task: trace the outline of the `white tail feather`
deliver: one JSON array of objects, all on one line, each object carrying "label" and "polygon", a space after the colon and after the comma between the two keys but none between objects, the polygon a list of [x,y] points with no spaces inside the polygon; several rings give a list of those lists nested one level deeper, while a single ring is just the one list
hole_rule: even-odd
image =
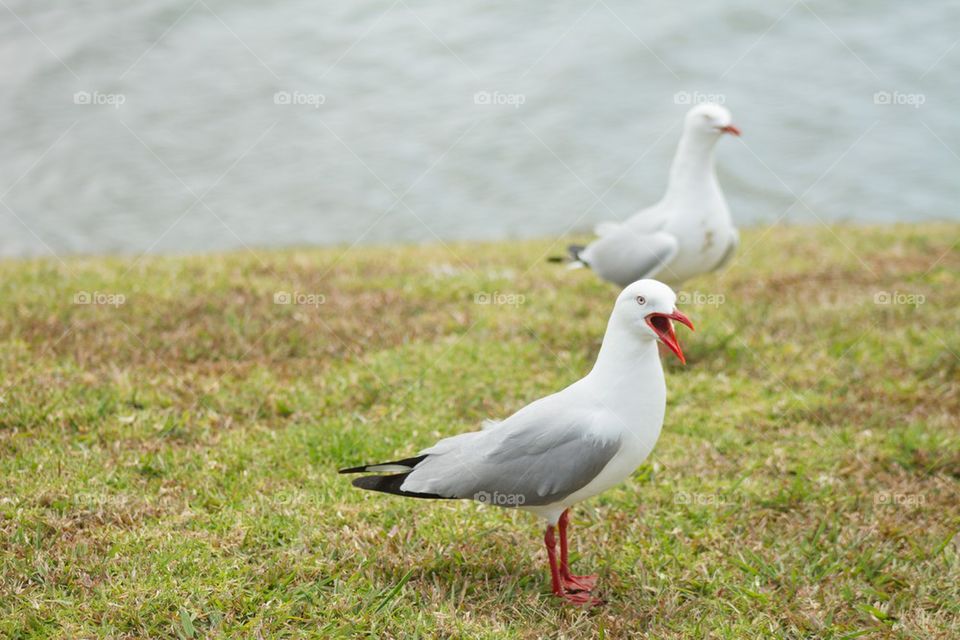
[{"label": "white tail feather", "polygon": [[411,471],[413,467],[404,465],[392,464],[385,464],[381,465],[375,465],[367,466],[364,470],[368,472],[404,472]]}]

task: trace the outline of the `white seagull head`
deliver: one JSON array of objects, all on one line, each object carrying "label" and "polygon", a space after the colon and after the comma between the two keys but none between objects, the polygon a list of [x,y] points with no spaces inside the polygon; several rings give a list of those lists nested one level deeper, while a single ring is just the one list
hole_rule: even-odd
[{"label": "white seagull head", "polygon": [[616,320],[630,328],[632,333],[642,340],[660,341],[668,348],[685,364],[685,359],[674,330],[673,321],[679,322],[693,330],[693,325],[690,319],[676,308],[676,295],[670,287],[656,280],[644,279],[628,285],[621,293],[617,299],[611,320]]},{"label": "white seagull head", "polygon": [[738,136],[742,133],[733,123],[730,111],[724,106],[713,103],[703,103],[691,108],[686,115],[684,127],[688,132],[713,137],[717,139],[723,134],[727,133]]}]

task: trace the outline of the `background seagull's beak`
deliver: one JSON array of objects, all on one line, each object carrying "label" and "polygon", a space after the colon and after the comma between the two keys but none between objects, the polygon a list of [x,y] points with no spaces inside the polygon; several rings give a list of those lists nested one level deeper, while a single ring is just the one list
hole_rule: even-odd
[{"label": "background seagull's beak", "polygon": [[649,314],[646,318],[647,323],[654,331],[662,342],[674,353],[683,364],[687,362],[677,339],[673,325],[671,320],[679,322],[683,324],[694,331],[694,326],[689,318],[678,310],[675,309],[671,314],[653,313]]},{"label": "background seagull's beak", "polygon": [[739,128],[732,124],[723,127],[719,127],[719,130],[724,133],[728,133],[739,137],[741,134]]}]

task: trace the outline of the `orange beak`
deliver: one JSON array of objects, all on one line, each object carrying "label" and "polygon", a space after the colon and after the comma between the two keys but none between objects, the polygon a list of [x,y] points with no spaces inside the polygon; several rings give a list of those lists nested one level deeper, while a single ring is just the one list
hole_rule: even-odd
[{"label": "orange beak", "polygon": [[737,126],[731,124],[723,127],[720,127],[719,130],[724,133],[728,133],[738,137],[741,136],[741,132]]}]

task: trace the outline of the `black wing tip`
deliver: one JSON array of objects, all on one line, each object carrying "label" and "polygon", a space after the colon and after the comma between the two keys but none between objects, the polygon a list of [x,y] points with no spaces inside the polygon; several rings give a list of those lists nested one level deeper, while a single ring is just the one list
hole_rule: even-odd
[{"label": "black wing tip", "polygon": [[352,485],[358,488],[392,494],[407,497],[427,499],[446,499],[447,497],[436,494],[404,491],[400,488],[409,473],[402,473],[404,474],[363,476],[352,480]]},{"label": "black wing tip", "polygon": [[351,481],[352,485],[358,488],[408,497],[431,499],[448,499],[448,497],[436,494],[405,491],[401,489],[401,485],[412,470],[428,456],[424,454],[406,459],[370,465],[363,465],[339,470],[340,474],[369,472],[373,468],[390,465],[409,467],[409,471],[390,475],[369,475],[356,478]]},{"label": "black wing tip", "polygon": [[579,254],[586,248],[586,245],[570,245],[567,247],[568,257],[560,256],[551,256],[547,258],[547,261],[551,263],[562,263],[567,261],[578,262],[583,262]]}]

